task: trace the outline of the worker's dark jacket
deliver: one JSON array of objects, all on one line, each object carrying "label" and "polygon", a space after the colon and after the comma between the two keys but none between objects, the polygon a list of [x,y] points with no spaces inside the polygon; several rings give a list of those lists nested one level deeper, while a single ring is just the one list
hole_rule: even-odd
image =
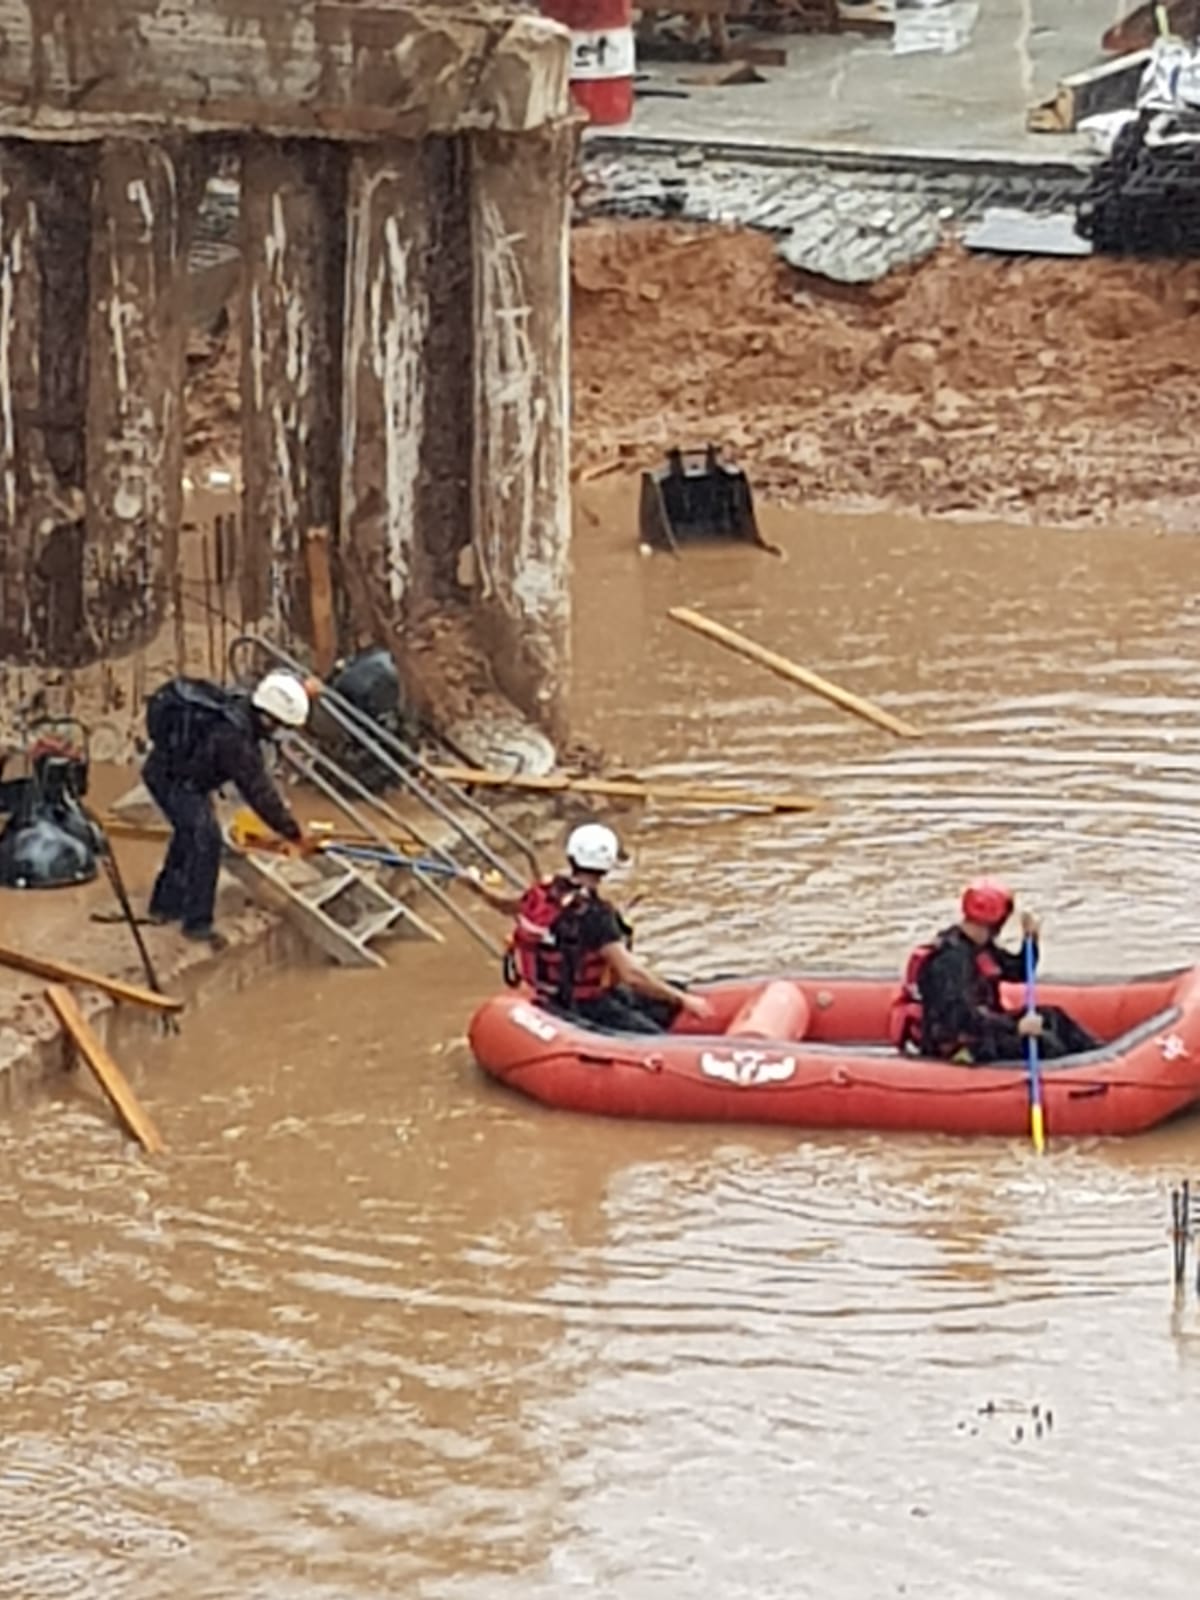
[{"label": "worker's dark jacket", "polygon": [[154,743],[142,772],[146,786],[172,825],[171,841],[151,896],[151,914],[181,921],[186,932],[211,929],[220,864],[221,838],[211,798],[214,791],[231,782],[266,825],[288,839],[297,840],[302,832],[267,772],[260,746],[261,727],[247,698],[199,681],[182,684],[177,679],[149,703],[147,721]]},{"label": "worker's dark jacket", "polygon": [[1023,954],[1006,950],[991,940],[984,946],[975,945],[957,925],[941,933],[918,978],[922,1010],[921,1054],[949,1058],[964,1050],[976,1062],[1019,1059],[1021,1046],[1017,1028],[1018,1016],[1002,1009],[1000,983],[1021,981],[1024,977]]},{"label": "worker's dark jacket", "polygon": [[186,735],[182,739],[166,742],[160,752],[166,776],[170,782],[183,783],[200,794],[210,794],[231,782],[246,802],[265,823],[282,836],[293,840],[300,836],[300,828],[278,792],[266,768],[261,748],[261,733],[253,707],[245,695],[227,693],[224,712],[203,711],[192,716]]}]

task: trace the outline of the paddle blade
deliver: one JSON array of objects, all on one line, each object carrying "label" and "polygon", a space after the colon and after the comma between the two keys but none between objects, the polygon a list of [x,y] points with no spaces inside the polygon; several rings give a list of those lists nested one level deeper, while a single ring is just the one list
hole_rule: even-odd
[{"label": "paddle blade", "polygon": [[1039,1101],[1031,1105],[1030,1112],[1031,1138],[1035,1150],[1039,1155],[1045,1152],[1045,1137],[1043,1107]]}]

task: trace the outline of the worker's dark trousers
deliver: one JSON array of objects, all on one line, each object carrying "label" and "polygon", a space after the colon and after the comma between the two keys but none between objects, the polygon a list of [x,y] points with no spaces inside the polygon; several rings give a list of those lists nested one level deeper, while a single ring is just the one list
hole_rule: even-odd
[{"label": "worker's dark trousers", "polygon": [[[1038,1007],[1044,1030],[1039,1041],[1039,1057],[1043,1060],[1053,1060],[1098,1049],[1101,1042],[1060,1006],[1047,1005]],[[1028,1052],[1026,1042],[1018,1032],[1019,1014],[1014,1013],[988,1027],[979,1044],[972,1052],[977,1063],[1025,1061]]]},{"label": "worker's dark trousers", "polygon": [[220,862],[221,838],[210,795],[173,776],[160,752],[153,748],[143,768],[143,782],[173,829],[163,866],[154,885],[149,908],[152,916],[181,921],[185,931],[203,931],[212,926]]}]

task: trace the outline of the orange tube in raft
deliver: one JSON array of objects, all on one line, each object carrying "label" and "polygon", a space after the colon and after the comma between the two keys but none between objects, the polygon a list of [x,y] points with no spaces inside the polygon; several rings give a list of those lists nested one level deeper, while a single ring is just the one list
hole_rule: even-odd
[{"label": "orange tube in raft", "polygon": [[810,1008],[804,992],[797,984],[777,978],[749,997],[735,1014],[725,1031],[726,1037],[742,1037],[769,1040],[802,1040],[806,1032],[810,1015]]}]

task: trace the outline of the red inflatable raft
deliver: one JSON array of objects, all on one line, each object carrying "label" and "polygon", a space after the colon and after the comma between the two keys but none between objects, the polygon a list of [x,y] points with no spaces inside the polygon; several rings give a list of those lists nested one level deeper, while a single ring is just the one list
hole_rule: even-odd
[{"label": "red inflatable raft", "polygon": [[[804,976],[719,980],[694,986],[712,1002],[716,1016],[704,1024],[684,1015],[671,1033],[653,1036],[607,1034],[587,1030],[537,1007],[516,991],[487,999],[472,1019],[468,1035],[477,1063],[491,1076],[549,1106],[602,1115],[689,1121],[726,1121],[1018,1137],[1028,1131],[1027,1079],[1023,1066],[970,1067],[899,1054],[884,1042],[896,978]],[[1105,1044],[1101,1049],[1043,1066],[1047,1135],[1052,1138],[1132,1134],[1151,1128],[1200,1100],[1200,967],[1121,982],[1039,983],[1039,1000],[1065,1007]]]}]

